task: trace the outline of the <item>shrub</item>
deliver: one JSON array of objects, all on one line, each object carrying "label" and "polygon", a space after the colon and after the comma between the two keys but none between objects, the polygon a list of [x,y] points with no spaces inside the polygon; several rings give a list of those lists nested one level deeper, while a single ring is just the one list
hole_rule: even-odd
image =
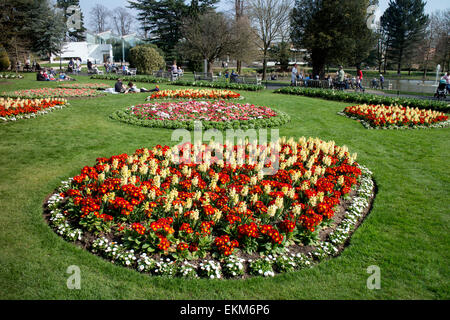
[{"label": "shrub", "polygon": [[0,70],[6,70],[8,69],[10,65],[10,61],[6,51],[3,47],[0,47]]},{"label": "shrub", "polygon": [[130,50],[130,62],[132,67],[137,68],[138,73],[146,74],[150,74],[154,70],[158,70],[165,66],[165,62],[163,58],[155,48],[147,46],[136,46]]}]

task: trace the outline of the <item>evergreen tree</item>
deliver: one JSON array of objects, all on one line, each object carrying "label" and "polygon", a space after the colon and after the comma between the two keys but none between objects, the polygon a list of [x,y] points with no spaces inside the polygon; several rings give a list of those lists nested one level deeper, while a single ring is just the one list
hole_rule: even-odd
[{"label": "evergreen tree", "polygon": [[[80,26],[76,28],[70,29],[68,31],[67,35],[67,39],[70,41],[74,41],[78,42],[87,40],[86,39],[86,29],[84,26],[84,17],[82,11],[80,14]],[[64,14],[64,21],[66,24],[68,20],[73,14],[74,13],[68,11],[69,6],[78,6],[79,8],[79,0],[57,0],[56,3],[58,8],[62,9]]]},{"label": "evergreen tree", "polygon": [[58,53],[65,36],[66,27],[63,21],[62,13],[57,11],[51,3],[47,0],[0,0],[0,31],[1,36],[0,39],[0,45],[3,45],[12,61],[12,65],[15,65],[17,61],[23,61],[28,58],[30,51],[48,57],[53,53]]},{"label": "evergreen tree", "polygon": [[62,49],[67,28],[62,10],[54,8],[49,2],[48,0],[39,1],[37,13],[37,18],[32,20],[32,27],[34,31],[32,34],[34,36],[31,49],[36,53],[44,57],[46,57],[50,60],[51,55],[60,53]]},{"label": "evergreen tree", "polygon": [[381,18],[381,24],[387,35],[389,40],[387,44],[387,57],[397,65],[397,73],[400,74],[402,65],[411,54],[417,43],[423,39],[425,30],[428,23],[428,16],[424,12],[425,1],[420,0],[391,0],[388,7]]},{"label": "evergreen tree", "polygon": [[291,15],[291,38],[296,46],[305,48],[309,51],[313,68],[313,74],[318,75],[322,78],[325,73],[325,66],[329,64],[351,64],[357,66],[367,57],[375,39],[372,30],[367,27],[367,7],[375,2],[368,0],[296,0],[294,8]]}]

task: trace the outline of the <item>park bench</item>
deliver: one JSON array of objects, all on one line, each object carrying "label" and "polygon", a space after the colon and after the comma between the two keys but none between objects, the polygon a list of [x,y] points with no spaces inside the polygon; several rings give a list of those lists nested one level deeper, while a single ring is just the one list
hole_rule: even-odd
[{"label": "park bench", "polygon": [[240,78],[244,84],[250,84],[261,85],[262,79],[263,78],[259,78],[256,74],[255,76],[244,76],[240,77]]},{"label": "park bench", "polygon": [[201,72],[194,72],[194,79],[195,81],[202,80],[211,81],[215,81],[219,78],[216,76],[214,76],[212,72],[205,72],[207,73]]}]

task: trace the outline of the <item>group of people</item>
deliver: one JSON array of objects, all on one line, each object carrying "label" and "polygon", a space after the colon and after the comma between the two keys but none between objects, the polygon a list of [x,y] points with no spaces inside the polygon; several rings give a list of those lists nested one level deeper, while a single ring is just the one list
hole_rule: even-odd
[{"label": "group of people", "polygon": [[[328,73],[325,79],[328,83],[329,88],[337,88],[341,90],[347,89],[351,88],[357,91],[365,92],[365,89],[362,84],[363,78],[363,73],[360,67],[357,68],[356,77],[350,78],[345,72],[341,65],[334,78]],[[291,86],[296,86],[298,81],[303,81],[304,86],[308,87],[309,80],[320,80],[319,75],[314,75],[304,74],[298,70],[297,65],[295,63],[291,71]],[[381,74],[380,77],[380,83],[383,89],[384,78]]]},{"label": "group of people", "polygon": [[81,73],[81,68],[82,68],[81,64],[82,62],[81,58],[71,58],[68,63],[67,73]]},{"label": "group of people", "polygon": [[[229,69],[225,70],[224,76],[227,82],[229,78],[230,83],[231,82],[238,83],[239,81],[239,74],[233,69],[230,74]],[[220,75],[221,77],[221,74]]]},{"label": "group of people", "polygon": [[97,74],[99,73],[99,70],[96,64],[94,64],[88,59],[87,58],[87,63],[88,73],[92,73]]},{"label": "group of people", "polygon": [[75,80],[67,75],[63,72],[59,73],[59,75],[57,75],[56,71],[52,68],[48,69],[44,68],[38,71],[36,75],[36,80],[39,81],[68,81]]},{"label": "group of people", "polygon": [[129,93],[148,92],[153,92],[158,91],[160,90],[158,85],[153,89],[149,90],[145,88],[137,88],[137,86],[131,81],[129,81],[127,85],[124,85],[121,78],[119,78],[115,84],[114,87],[114,91],[110,91],[112,92],[119,93],[123,93],[125,94]]},{"label": "group of people", "polygon": [[169,69],[169,71],[171,74],[171,81],[177,80],[183,76],[184,72],[181,67],[177,66],[177,64],[176,60],[174,60],[172,65]]}]

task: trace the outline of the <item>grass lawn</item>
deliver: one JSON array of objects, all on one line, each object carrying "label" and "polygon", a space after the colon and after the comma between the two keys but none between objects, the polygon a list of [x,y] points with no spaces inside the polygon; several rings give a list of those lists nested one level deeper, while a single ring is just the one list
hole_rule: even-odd
[{"label": "grass lawn", "polygon": [[[269,278],[256,277],[246,280],[191,280],[151,277],[117,266],[65,241],[53,232],[42,217],[42,204],[46,196],[65,179],[78,173],[84,165],[94,165],[96,157],[132,152],[141,147],[176,143],[171,141],[171,130],[140,127],[125,124],[108,118],[112,112],[133,104],[142,103],[147,94],[113,95],[98,98],[71,100],[71,106],[36,118],[0,124],[0,277],[0,299],[450,299],[450,241],[449,218],[450,172],[447,167],[450,156],[450,128],[425,130],[368,130],[356,121],[337,115],[348,104],[290,95],[243,91],[244,101],[274,107],[291,115],[291,122],[280,128],[280,136],[307,137],[318,137],[324,140],[335,140],[338,145],[348,145],[350,152],[358,152],[358,162],[372,169],[378,188],[378,193],[371,213],[353,236],[349,245],[339,257],[326,261],[313,268]],[[6,91],[57,85],[34,81],[36,74],[27,74],[25,79],[0,81],[0,91]],[[367,266],[376,265],[381,268],[381,290],[370,290],[366,288]],[[67,277],[66,268],[75,264],[81,268],[81,290],[69,290],[66,286]],[[78,76],[78,81],[113,83],[105,80],[99,82]],[[153,84],[137,84],[152,89]]]}]

